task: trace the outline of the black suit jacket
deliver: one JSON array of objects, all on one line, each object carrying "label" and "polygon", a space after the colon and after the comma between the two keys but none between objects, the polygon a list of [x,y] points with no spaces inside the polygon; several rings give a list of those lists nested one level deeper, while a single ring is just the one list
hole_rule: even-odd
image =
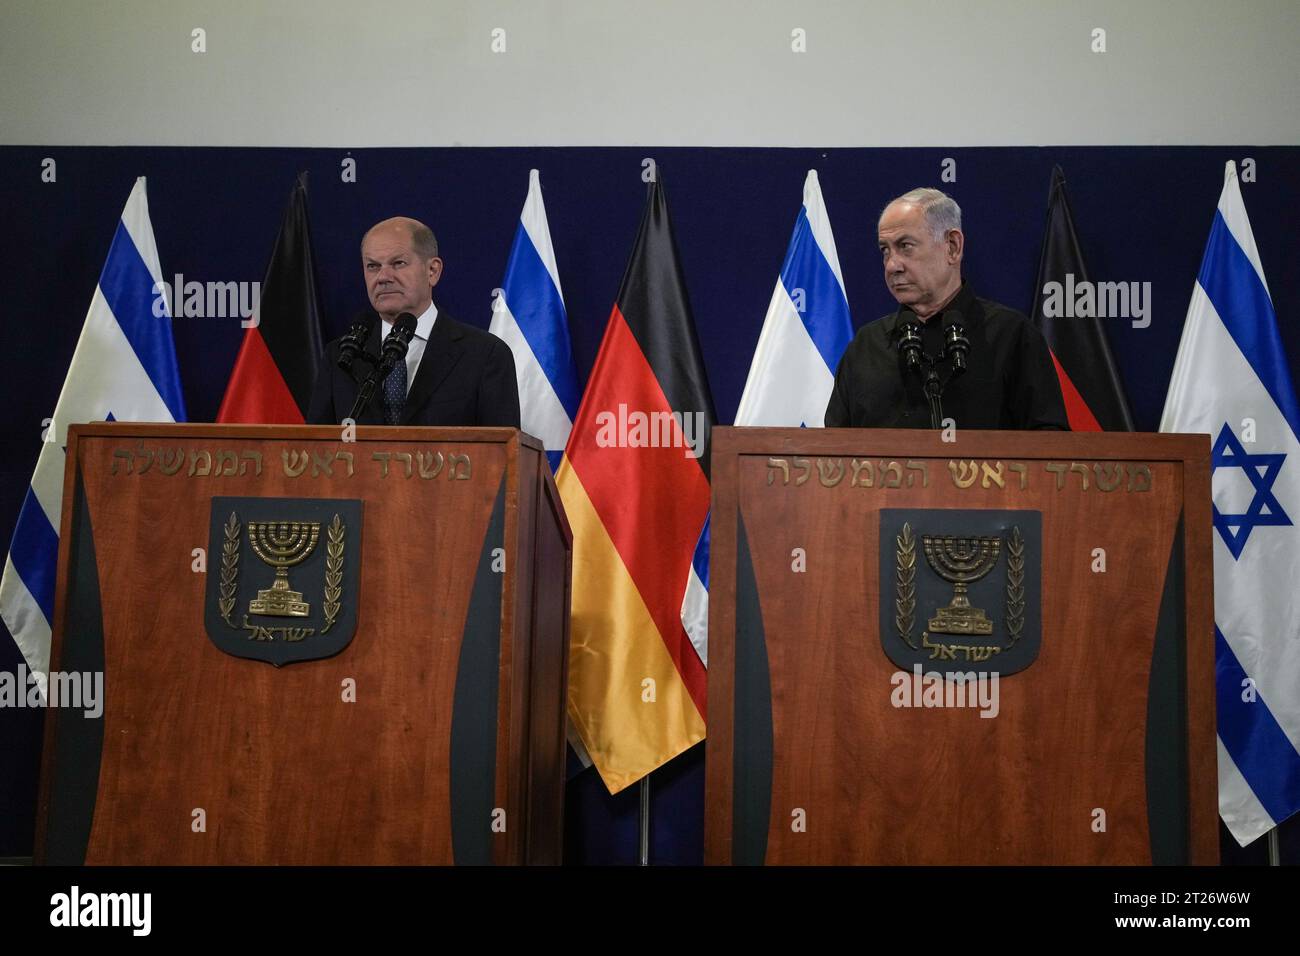
[{"label": "black suit jacket", "polygon": [[[403,409],[400,425],[449,426],[497,426],[520,427],[518,391],[512,352],[506,343],[491,333],[460,323],[440,308]],[[371,371],[370,363],[357,359],[350,375],[337,366],[341,338],[327,344],[308,409],[308,424],[339,424],[349,413],[362,383]],[[384,424],[381,389],[377,389],[369,407],[357,417],[357,424]],[[367,352],[379,355],[383,326],[377,320],[367,342]]]}]

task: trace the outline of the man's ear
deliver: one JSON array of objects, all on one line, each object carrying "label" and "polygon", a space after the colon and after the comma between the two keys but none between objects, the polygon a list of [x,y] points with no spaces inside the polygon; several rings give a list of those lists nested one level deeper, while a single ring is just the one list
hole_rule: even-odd
[{"label": "man's ear", "polygon": [[443,261],[438,257],[434,257],[429,260],[429,281],[430,287],[436,286],[442,274],[443,268]]},{"label": "man's ear", "polygon": [[962,257],[964,248],[964,236],[960,229],[952,229],[948,231],[946,238],[948,260],[954,264],[960,261]]}]

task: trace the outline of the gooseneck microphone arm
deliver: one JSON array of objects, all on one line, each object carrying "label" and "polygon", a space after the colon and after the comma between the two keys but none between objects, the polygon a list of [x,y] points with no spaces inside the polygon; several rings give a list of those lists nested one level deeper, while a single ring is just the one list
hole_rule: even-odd
[{"label": "gooseneck microphone arm", "polygon": [[943,415],[941,399],[945,383],[941,382],[933,364],[930,364],[926,371],[923,384],[923,390],[929,404],[930,424],[932,428],[937,430],[943,428]]},{"label": "gooseneck microphone arm", "polygon": [[399,361],[405,361],[410,341],[414,335],[417,324],[415,317],[409,313],[401,313],[395,320],[392,330],[383,342],[379,359],[375,364],[370,374],[362,384],[348,417],[355,422],[370,404],[377,388],[386,378]]}]

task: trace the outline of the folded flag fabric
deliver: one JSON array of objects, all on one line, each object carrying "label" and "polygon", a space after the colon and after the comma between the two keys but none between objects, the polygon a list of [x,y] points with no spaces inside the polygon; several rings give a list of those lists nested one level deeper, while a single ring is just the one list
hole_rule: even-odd
[{"label": "folded flag fabric", "polygon": [[145,179],[138,177],[119,220],[16,525],[0,585],[0,614],[44,694],[49,662],[67,430],[69,424],[103,420],[163,422],[184,421],[186,416],[167,301],[162,293],[162,273],[148,210]]},{"label": "folded flag fabric", "polygon": [[639,232],[556,478],[574,535],[572,612],[568,710],[571,722],[611,794],[620,791],[705,737],[705,667],[682,626],[680,608],[694,548],[709,507],[708,449],[714,413],[662,184],[652,181]]},{"label": "folded flag fabric", "polygon": [[553,471],[558,467],[578,409],[579,389],[559,274],[546,215],[538,169],[530,170],[528,191],[507,263],[501,290],[495,299],[489,330],[508,343],[514,356],[519,392],[522,430],[541,439]]}]

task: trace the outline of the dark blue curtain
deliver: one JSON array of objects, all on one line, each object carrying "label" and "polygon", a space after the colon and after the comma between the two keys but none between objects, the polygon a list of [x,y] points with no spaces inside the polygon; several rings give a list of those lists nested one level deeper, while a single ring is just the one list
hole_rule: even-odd
[{"label": "dark blue curtain", "polygon": [[[875,220],[886,200],[917,185],[940,185],[962,204],[967,241],[966,273],[977,293],[1029,312],[1052,166],[1061,163],[1093,280],[1152,282],[1153,316],[1146,330],[1116,318],[1106,325],[1139,429],[1155,430],[1227,159],[1254,158],[1257,180],[1242,187],[1293,370],[1300,355],[1300,267],[1294,257],[1292,221],[1300,203],[1299,148],[1237,147],[893,149],[602,148],[255,149],[2,147],[0,256],[5,264],[0,372],[5,413],[0,420],[0,539],[6,547],[39,450],[42,420],[51,414],[119,214],[136,176],[148,176],[150,209],[164,274],[202,281],[261,281],[292,179],[305,168],[327,339],[343,332],[351,313],[365,303],[358,248],[362,231],[380,218],[401,214],[421,218],[435,229],[447,267],[436,293],[440,306],[464,321],[487,327],[492,289],[499,286],[532,166],[540,170],[580,375],[590,372],[644,204],[642,159],[654,157],[667,191],[719,420],[731,422],[799,206],[805,171],[817,167],[835,234],[855,326],[892,311],[875,247]],[[0,710],[0,856],[31,852],[41,714],[30,710]],[[574,862],[634,862],[636,841],[636,791],[609,799],[589,771],[570,785],[568,853]],[[652,860],[663,864],[701,861],[703,757],[699,746],[656,775]],[[187,407],[195,422],[214,418],[242,335],[238,319],[176,319],[175,332]],[[6,633],[0,636],[0,669],[14,669],[19,655]],[[41,182],[42,159],[56,160],[57,181]],[[955,158],[956,182],[940,182],[941,162]],[[340,179],[345,157],[356,161],[356,183]]]}]

